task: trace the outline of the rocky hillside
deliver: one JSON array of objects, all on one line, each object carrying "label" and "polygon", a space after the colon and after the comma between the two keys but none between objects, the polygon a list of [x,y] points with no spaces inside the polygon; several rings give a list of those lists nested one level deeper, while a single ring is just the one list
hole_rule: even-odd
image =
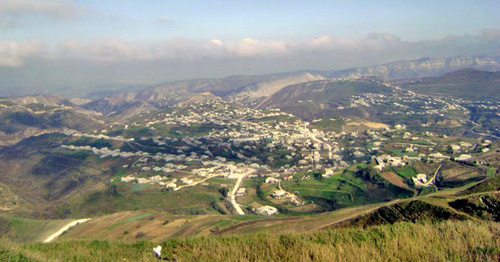
[{"label": "rocky hillside", "polygon": [[67,105],[71,105],[72,103],[64,98],[59,96],[41,95],[29,95],[27,96],[16,97],[8,98],[0,98],[0,101],[9,102],[13,104],[19,105],[40,104],[46,105],[48,106]]},{"label": "rocky hillside", "polygon": [[252,101],[261,98],[269,97],[282,89],[287,86],[293,85],[300,84],[313,81],[323,80],[326,78],[317,74],[306,73],[302,73],[285,77],[274,79],[267,81],[258,82],[250,85],[239,88],[226,98],[230,101]]},{"label": "rocky hillside", "polygon": [[[351,96],[361,93],[374,93],[387,94],[392,92],[392,89],[380,83],[376,82],[360,80],[361,81],[347,81],[324,80],[288,86],[265,99],[256,106],[259,108],[268,108],[266,107],[279,108],[303,118],[307,118],[319,116],[326,112],[332,113],[340,105],[346,103]],[[362,116],[367,112],[349,112],[354,116]]]},{"label": "rocky hillside", "polygon": [[106,115],[119,115],[125,110],[130,110],[131,107],[149,108],[159,108],[172,105],[190,98],[195,94],[209,92],[215,95],[231,101],[248,102],[271,95],[283,88],[290,85],[323,79],[324,77],[307,73],[288,73],[284,74],[257,76],[235,76],[217,79],[213,78],[189,80],[170,83],[137,91],[122,93],[94,101],[89,103],[83,107],[100,112]]},{"label": "rocky hillside", "polygon": [[384,79],[406,79],[436,76],[463,69],[472,68],[480,70],[493,71],[500,69],[499,57],[471,57],[457,56],[459,57],[439,58],[424,58],[416,60],[406,61],[398,61],[385,64],[337,71],[327,73],[325,76],[329,77],[356,78],[368,76],[375,76]]},{"label": "rocky hillside", "polygon": [[222,98],[218,97],[209,92],[202,92],[204,93],[199,93],[194,95],[185,101],[181,102],[180,105],[185,106],[183,105],[188,105],[192,104],[197,103],[212,101],[222,101]]},{"label": "rocky hillside", "polygon": [[73,104],[64,98],[44,95],[38,96],[29,96],[13,98],[4,98],[0,99],[0,146],[14,144],[28,137],[40,135],[49,132],[59,131],[66,128],[89,132],[98,129],[104,128],[105,122],[101,114],[94,111],[90,111]]},{"label": "rocky hillside", "polygon": [[133,118],[133,114],[176,104],[189,98],[194,94],[209,92],[227,101],[248,104],[259,104],[259,106],[270,104],[269,100],[276,100],[271,97],[286,87],[325,80],[333,79],[356,79],[379,78],[387,80],[416,79],[424,77],[434,77],[466,68],[495,71],[499,69],[500,65],[497,57],[452,57],[450,58],[426,58],[409,61],[399,61],[381,65],[327,72],[315,71],[296,72],[255,76],[233,76],[225,78],[207,78],[179,81],[135,91],[126,92],[113,95],[87,103],[82,107],[109,115],[124,117],[124,111],[128,111],[126,115]]}]

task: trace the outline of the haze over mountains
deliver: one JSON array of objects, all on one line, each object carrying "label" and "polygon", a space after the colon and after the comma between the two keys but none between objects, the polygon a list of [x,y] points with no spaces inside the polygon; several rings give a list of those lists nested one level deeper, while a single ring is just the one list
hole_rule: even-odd
[{"label": "haze over mountains", "polygon": [[310,71],[257,76],[233,76],[225,78],[214,78],[179,81],[136,91],[122,93],[96,100],[84,107],[107,114],[116,113],[122,108],[128,108],[132,106],[144,110],[151,107],[172,105],[196,93],[210,92],[228,101],[244,103],[256,102],[272,95],[287,86],[331,78],[359,79],[365,77],[374,77],[387,80],[408,79],[435,76],[466,68],[471,68],[488,71],[498,70],[500,66],[498,57],[454,57],[450,58],[436,59],[427,58],[411,61],[395,62],[378,66],[359,68],[330,72]]},{"label": "haze over mountains", "polygon": [[188,1],[0,0],[0,261],[452,261],[500,261],[500,31],[499,0],[442,0],[436,1],[364,0],[342,1],[320,0]]},{"label": "haze over mountains", "polygon": [[[388,95],[397,91],[386,85],[393,85],[425,95],[452,96],[457,98],[498,99],[499,90],[498,57],[483,57],[456,57],[435,59],[427,58],[411,61],[401,61],[377,66],[358,68],[332,72],[309,71],[253,76],[233,76],[225,78],[208,78],[179,81],[148,88],[120,93],[94,100],[78,98],[65,98],[47,95],[34,95],[2,99],[7,103],[15,104],[20,110],[6,117],[0,134],[3,138],[3,144],[8,144],[32,135],[63,127],[85,131],[104,125],[104,116],[113,121],[124,122],[139,115],[190,101],[211,100],[223,100],[237,103],[256,108],[277,108],[305,119],[332,117],[348,117],[353,116],[372,121],[391,122],[384,114],[392,106],[376,105],[369,107],[349,107],[351,97],[361,93]],[[49,110],[45,114],[31,114],[30,104],[43,104],[49,106],[66,106]],[[81,121],[74,122],[76,118],[87,119],[83,125]]]},{"label": "haze over mountains", "polygon": [[458,57],[438,58],[432,58],[428,57],[416,60],[408,61],[399,61],[381,65],[350,69],[333,72],[328,76],[333,77],[351,77],[374,76],[385,79],[402,79],[426,77],[443,75],[443,74],[466,68],[473,68],[486,71],[495,71],[499,69],[500,65],[499,66],[500,57],[496,56],[491,57],[487,56],[468,57],[462,56],[456,56]]},{"label": "haze over mountains", "polygon": [[[322,231],[340,227],[368,228],[381,225],[446,220],[473,220],[482,225],[498,220],[499,159],[500,118],[498,113],[500,80],[498,61],[490,57],[454,57],[443,59],[423,59],[334,72],[304,71],[277,74],[184,80],[106,96],[94,100],[45,95],[0,98],[0,232],[17,241],[41,241],[54,232],[52,224],[60,225],[56,219],[91,217],[88,221],[57,237],[65,240],[100,239],[131,241],[139,239],[162,240],[166,238],[250,234],[264,230],[269,233]],[[0,260],[6,256],[0,242]]]}]

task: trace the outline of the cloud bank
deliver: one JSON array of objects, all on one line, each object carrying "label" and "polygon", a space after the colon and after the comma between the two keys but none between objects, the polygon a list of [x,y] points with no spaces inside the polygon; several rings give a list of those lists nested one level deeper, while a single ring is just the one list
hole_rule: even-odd
[{"label": "cloud bank", "polygon": [[[358,39],[349,39],[326,35],[300,41],[286,41],[282,40],[245,38],[234,41],[227,41],[219,39],[200,40],[184,39],[172,39],[167,41],[146,43],[121,40],[117,38],[102,38],[91,41],[67,41],[50,46],[39,41],[0,41],[0,89],[6,89],[18,84],[33,89],[40,85],[49,86],[59,86],[66,88],[87,88],[94,85],[111,85],[119,83],[151,83],[197,77],[214,77],[238,74],[257,74],[309,69],[330,70],[385,63],[390,61],[416,59],[424,57],[440,57],[483,54],[500,55],[500,30],[484,30],[480,35],[449,36],[444,38],[418,41],[407,41],[389,33],[374,33]],[[28,74],[35,72],[37,77],[30,80]]]},{"label": "cloud bank", "polygon": [[184,62],[196,63],[197,61],[216,60],[283,59],[297,58],[318,61],[324,59],[334,58],[340,61],[349,60],[359,57],[377,57],[384,60],[403,59],[411,59],[412,57],[435,56],[468,55],[481,53],[496,54],[500,53],[500,30],[485,30],[479,35],[449,36],[442,39],[418,41],[405,41],[395,35],[384,33],[374,33],[360,39],[350,39],[336,38],[332,36],[321,36],[302,42],[274,40],[260,40],[247,37],[237,41],[224,41],[217,39],[202,41],[186,39],[177,39],[156,43],[142,43],[125,41],[115,38],[103,38],[88,42],[74,41],[67,41],[50,48],[42,48],[43,44],[38,41],[14,42],[16,41],[0,42],[0,66],[20,67],[23,61],[34,56],[42,57],[53,60],[75,60],[100,63],[112,63],[161,61]]},{"label": "cloud bank", "polygon": [[45,52],[44,47],[42,43],[38,41],[24,41],[20,42],[10,41],[4,41],[0,43],[0,67],[19,67],[23,65],[25,59],[43,55]]},{"label": "cloud bank", "polygon": [[30,15],[40,15],[58,19],[66,19],[71,18],[77,15],[80,9],[75,3],[65,0],[2,0],[0,3],[0,16],[7,16]]},{"label": "cloud bank", "polygon": [[24,17],[31,17],[29,18],[38,17],[47,18],[57,20],[67,20],[76,18],[83,11],[76,4],[68,0],[2,0],[0,3],[0,28],[7,28],[17,26],[18,20]]}]

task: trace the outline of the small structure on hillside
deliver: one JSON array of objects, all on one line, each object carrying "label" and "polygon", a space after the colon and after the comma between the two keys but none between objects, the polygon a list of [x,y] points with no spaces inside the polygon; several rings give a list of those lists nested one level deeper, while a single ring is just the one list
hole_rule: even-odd
[{"label": "small structure on hillside", "polygon": [[265,183],[270,184],[274,184],[272,183],[278,184],[282,181],[281,180],[273,177],[267,177],[265,181]]},{"label": "small structure on hillside", "polygon": [[455,158],[455,161],[465,162],[473,158],[471,157],[473,156],[466,154],[461,154],[460,156]]},{"label": "small structure on hillside", "polygon": [[270,206],[263,206],[256,208],[255,211],[256,214],[263,215],[271,216],[277,214],[278,212],[277,208]]},{"label": "small structure on hillside", "polygon": [[246,192],[246,188],[239,188],[236,193],[236,196],[240,197],[243,196],[247,194]]},{"label": "small structure on hillside", "polygon": [[427,176],[426,174],[417,174],[417,176],[416,177],[412,177],[413,183],[414,181],[415,186],[427,186],[429,185],[424,185],[428,183]]},{"label": "small structure on hillside", "polygon": [[285,196],[286,196],[287,192],[285,190],[279,189],[280,190],[275,190],[271,195],[272,197],[277,198],[281,198]]},{"label": "small structure on hillside", "polygon": [[176,183],[172,182],[170,182],[166,184],[165,187],[167,190],[176,190],[177,188],[177,187]]}]

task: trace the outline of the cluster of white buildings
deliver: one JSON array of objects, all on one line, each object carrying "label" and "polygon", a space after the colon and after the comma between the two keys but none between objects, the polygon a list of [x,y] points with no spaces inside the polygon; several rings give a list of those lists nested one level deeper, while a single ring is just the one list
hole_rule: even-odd
[{"label": "cluster of white buildings", "polygon": [[[92,134],[82,133],[78,131],[69,129],[65,129],[59,132],[68,136],[79,137],[85,137],[97,139],[102,139],[116,141],[120,141],[124,142],[129,141],[134,141],[134,138],[125,138],[121,136],[108,136],[104,134]],[[102,130],[101,132],[106,132],[106,130]]]},{"label": "cluster of white buildings", "polygon": [[114,149],[112,150],[106,147],[100,148],[93,147],[89,146],[85,146],[63,145],[59,146],[66,149],[67,149],[79,151],[89,151],[96,155],[100,155],[100,158],[113,157],[127,158],[135,156],[148,156],[149,154],[150,153],[140,151],[134,152],[124,152],[119,149]]},{"label": "cluster of white buildings", "polygon": [[121,177],[120,180],[121,182],[128,183],[135,182],[139,184],[157,184],[163,186],[165,186],[168,179],[167,177],[158,175],[147,178],[142,177],[138,177],[131,175],[126,175],[128,176]]}]

